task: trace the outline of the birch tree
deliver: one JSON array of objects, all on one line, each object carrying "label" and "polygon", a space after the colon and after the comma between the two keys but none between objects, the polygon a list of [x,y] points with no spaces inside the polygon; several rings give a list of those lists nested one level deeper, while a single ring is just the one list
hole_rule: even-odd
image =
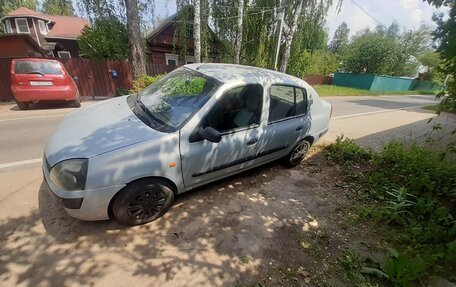
[{"label": "birch tree", "polygon": [[134,79],[138,79],[141,75],[146,74],[146,69],[145,64],[144,53],[141,41],[140,32],[140,17],[138,8],[138,4],[137,0],[125,0],[127,24],[128,40],[130,48],[131,61],[132,73]]},{"label": "birch tree", "polygon": [[200,16],[201,9],[200,0],[194,0],[194,26],[193,30],[194,44],[194,59],[195,63],[200,63],[201,61],[201,14]]},{"label": "birch tree", "polygon": [[284,49],[280,66],[279,71],[286,72],[286,68],[287,68],[291,53],[291,48],[294,35],[297,29],[298,24],[298,20],[302,12],[303,4],[304,0],[298,0],[295,5],[296,5],[293,11],[291,24],[290,22],[289,26],[286,22],[283,23]]},{"label": "birch tree", "polygon": [[237,3],[237,23],[236,40],[234,50],[234,63],[239,65],[240,61],[240,57],[242,44],[243,32],[243,19],[244,5],[244,1],[242,0],[238,0]]}]

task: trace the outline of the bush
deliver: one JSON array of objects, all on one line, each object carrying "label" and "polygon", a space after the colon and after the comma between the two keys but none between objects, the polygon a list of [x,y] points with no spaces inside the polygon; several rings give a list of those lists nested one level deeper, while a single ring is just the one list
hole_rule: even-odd
[{"label": "bush", "polygon": [[[456,265],[456,163],[446,159],[440,154],[415,145],[408,145],[398,142],[389,142],[381,152],[376,153],[365,150],[357,145],[353,140],[338,138],[335,143],[327,147],[326,152],[328,158],[343,165],[364,163],[369,159],[370,168],[365,172],[365,176],[359,178],[358,184],[368,190],[371,198],[379,207],[380,219],[391,225],[395,228],[395,236],[391,238],[393,243],[399,247],[401,256],[392,257],[384,268],[389,278],[397,286],[413,286],[414,282],[425,276],[441,273],[445,267]],[[446,271],[452,272],[448,267]]]},{"label": "bush", "polygon": [[143,90],[148,86],[154,83],[158,80],[164,76],[164,74],[158,74],[160,75],[153,76],[143,75],[139,78],[133,81],[132,88],[129,92],[132,94],[134,93],[138,93]]},{"label": "bush", "polygon": [[363,162],[371,159],[372,155],[371,151],[364,149],[357,145],[353,139],[345,138],[342,136],[336,139],[335,143],[329,145],[326,149],[326,155],[328,159],[334,162],[341,164],[346,165]]}]

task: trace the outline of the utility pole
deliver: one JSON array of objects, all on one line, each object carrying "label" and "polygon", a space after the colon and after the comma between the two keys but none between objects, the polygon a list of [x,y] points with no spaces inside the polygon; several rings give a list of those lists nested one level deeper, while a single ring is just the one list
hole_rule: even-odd
[{"label": "utility pole", "polygon": [[279,14],[279,22],[280,20],[277,36],[277,41],[275,49],[274,65],[274,69],[277,70],[278,69],[277,64],[278,66],[278,59],[280,48],[281,38],[283,26],[284,16],[284,9],[282,6],[282,1],[280,1],[279,4],[278,12]]}]

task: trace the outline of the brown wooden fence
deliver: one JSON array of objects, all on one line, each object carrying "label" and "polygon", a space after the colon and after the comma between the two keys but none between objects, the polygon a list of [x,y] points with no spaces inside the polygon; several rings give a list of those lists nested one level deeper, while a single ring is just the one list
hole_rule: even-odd
[{"label": "brown wooden fence", "polygon": [[[93,60],[78,58],[70,59],[56,59],[62,62],[71,76],[76,78],[76,81],[81,97],[112,97],[118,94],[119,89],[130,89],[132,81],[131,71],[129,63],[125,61],[115,61]],[[10,72],[11,59],[7,58],[0,58],[0,100],[13,100],[14,98],[10,88],[11,83]],[[146,66],[148,74],[152,76],[172,71],[176,67],[149,63]],[[116,72],[118,76],[114,77],[112,71]]]},{"label": "brown wooden fence", "polygon": [[333,77],[331,76],[313,75],[308,75],[304,77],[304,79],[308,84],[313,85],[331,85],[332,83]]}]

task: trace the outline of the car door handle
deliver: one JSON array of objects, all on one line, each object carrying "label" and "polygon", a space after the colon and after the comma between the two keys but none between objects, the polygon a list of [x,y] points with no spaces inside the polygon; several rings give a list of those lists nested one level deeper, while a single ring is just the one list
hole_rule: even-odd
[{"label": "car door handle", "polygon": [[255,139],[252,139],[246,143],[248,144],[246,145],[250,145],[248,146],[256,144],[258,140],[257,138],[253,138]]},{"label": "car door handle", "polygon": [[302,126],[298,126],[296,129],[296,131],[301,131],[302,130],[304,126],[300,125]]}]

